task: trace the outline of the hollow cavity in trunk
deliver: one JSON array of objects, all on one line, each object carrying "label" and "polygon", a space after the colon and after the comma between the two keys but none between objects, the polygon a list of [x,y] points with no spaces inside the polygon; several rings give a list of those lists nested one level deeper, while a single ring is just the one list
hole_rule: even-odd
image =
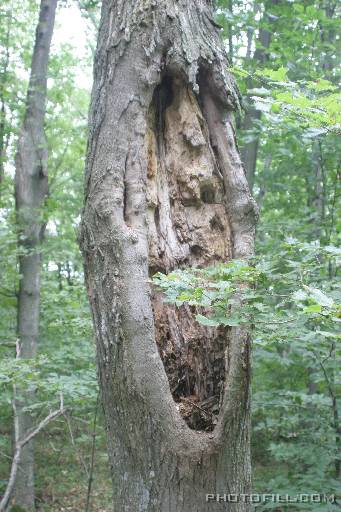
[{"label": "hollow cavity in trunk", "polygon": [[[162,81],[155,91],[149,115],[147,136],[148,158],[148,183],[147,192],[149,248],[149,271],[151,275],[159,271],[167,273],[174,269],[194,266],[205,267],[231,258],[231,236],[224,195],[224,186],[210,140],[208,128],[200,106],[200,99],[182,79],[165,73]],[[192,429],[210,431],[214,428],[219,411],[224,385],[224,378],[228,361],[228,328],[213,329],[202,326],[195,319],[195,308],[187,306],[177,307],[164,303],[161,294],[154,289],[152,300],[158,349],[168,377],[171,391],[183,417]]]}]

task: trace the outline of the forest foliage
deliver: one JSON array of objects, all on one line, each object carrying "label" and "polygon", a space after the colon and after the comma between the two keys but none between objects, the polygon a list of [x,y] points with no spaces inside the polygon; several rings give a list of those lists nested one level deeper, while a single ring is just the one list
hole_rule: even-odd
[{"label": "forest foliage", "polygon": [[[209,326],[247,324],[253,328],[253,462],[255,492],[296,493],[323,493],[340,495],[341,458],[340,381],[340,192],[341,153],[340,148],[340,5],[334,0],[217,0],[216,21],[220,25],[232,69],[240,87],[242,108],[235,118],[240,150],[256,149],[255,171],[249,180],[260,211],[255,258],[247,263],[236,260],[205,269],[185,269],[155,276],[154,283],[164,291],[165,299],[180,307],[184,302],[202,309],[196,320]],[[19,283],[17,236],[13,188],[14,162],[18,133],[23,114],[38,7],[38,0],[0,0],[1,33],[0,88],[0,266],[0,496],[4,490],[8,477],[11,449],[13,383],[30,383],[36,387],[36,402],[30,407],[37,421],[58,405],[61,391],[64,397],[67,414],[36,439],[39,509],[44,510],[80,510],[86,500],[94,417],[98,395],[91,318],[83,280],[82,263],[76,235],[83,201],[83,177],[90,89],[77,78],[84,75],[90,76],[99,15],[98,2],[60,2],[58,22],[68,9],[81,9],[87,40],[80,58],[75,42],[54,41],[49,71],[46,129],[48,139],[50,192],[41,214],[48,227],[40,249],[43,256],[40,349],[36,359],[18,361],[15,357],[17,292]],[[93,510],[104,510],[111,488],[105,467],[106,461],[103,421],[101,417],[97,429],[96,467],[93,491]],[[288,510],[269,503],[256,506],[256,510]],[[317,512],[336,510],[332,504],[314,504]],[[290,505],[290,510],[305,510],[305,505]]]}]

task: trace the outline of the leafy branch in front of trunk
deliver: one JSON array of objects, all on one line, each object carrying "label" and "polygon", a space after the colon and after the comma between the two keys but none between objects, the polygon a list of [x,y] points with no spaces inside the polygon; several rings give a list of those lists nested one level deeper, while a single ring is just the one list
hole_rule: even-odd
[{"label": "leafy branch in front of trunk", "polygon": [[246,325],[254,327],[256,342],[264,343],[275,340],[284,341],[306,334],[311,342],[311,335],[331,338],[338,337],[334,330],[341,317],[340,292],[335,282],[329,289],[321,289],[316,274],[316,269],[325,267],[332,258],[335,262],[340,259],[341,251],[333,246],[322,247],[313,243],[300,243],[296,240],[288,240],[282,243],[281,251],[270,258],[256,258],[250,263],[238,259],[205,268],[178,269],[167,275],[159,273],[154,276],[153,281],[157,288],[164,293],[166,301],[180,307],[185,304],[191,306],[198,322],[209,327]]}]

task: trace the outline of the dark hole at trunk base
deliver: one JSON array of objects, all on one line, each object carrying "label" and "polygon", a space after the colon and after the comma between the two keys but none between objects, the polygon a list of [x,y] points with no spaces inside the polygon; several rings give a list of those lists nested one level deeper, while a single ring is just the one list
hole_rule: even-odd
[{"label": "dark hole at trunk base", "polygon": [[[151,275],[158,271],[167,273],[174,269],[195,266],[206,266],[229,259],[231,255],[229,222],[224,201],[224,188],[210,142],[208,129],[197,98],[190,87],[179,77],[172,77],[166,72],[160,85],[156,88],[150,111],[147,137],[148,157],[148,196],[149,267]],[[202,326],[195,319],[196,309],[186,306],[179,308],[164,303],[160,293],[154,289],[152,299],[158,349],[168,377],[172,395],[189,427],[195,430],[212,431],[217,420],[223,393],[225,371],[227,362],[228,328],[213,329]]]}]

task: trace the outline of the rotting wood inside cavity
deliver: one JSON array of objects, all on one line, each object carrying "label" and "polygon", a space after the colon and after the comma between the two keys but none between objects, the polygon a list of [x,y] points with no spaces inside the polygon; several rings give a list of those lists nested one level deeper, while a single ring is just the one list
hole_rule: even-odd
[{"label": "rotting wood inside cavity", "polygon": [[[174,269],[195,266],[204,267],[231,258],[231,237],[226,207],[224,203],[224,187],[211,145],[207,125],[200,108],[198,100],[191,88],[181,78],[172,76],[166,73],[155,91],[149,114],[147,136],[148,172],[147,202],[148,206],[149,270],[151,276],[158,271],[167,273]],[[195,308],[187,306],[179,308],[164,303],[161,294],[154,289],[152,298],[157,344],[169,381],[172,395],[189,427],[196,430],[212,431],[216,422],[223,393],[228,335],[228,328],[207,328],[195,322]]]}]

